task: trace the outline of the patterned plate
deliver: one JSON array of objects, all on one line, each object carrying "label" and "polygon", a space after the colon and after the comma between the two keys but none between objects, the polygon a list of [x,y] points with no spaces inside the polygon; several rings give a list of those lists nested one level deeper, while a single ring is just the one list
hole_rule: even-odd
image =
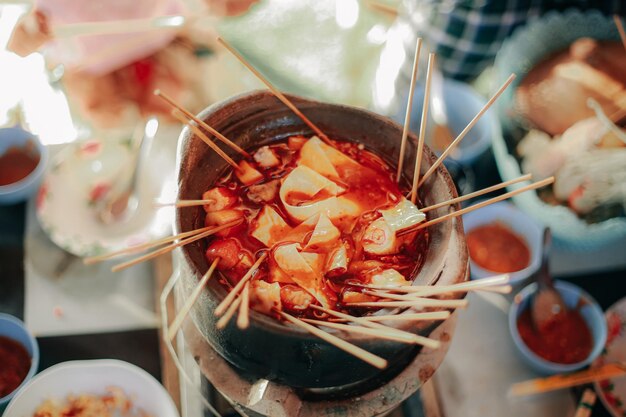
[{"label": "patterned plate", "polygon": [[143,163],[139,183],[139,206],[130,218],[107,226],[98,220],[95,205],[120,178],[120,172],[127,172],[123,168],[134,161],[128,141],[92,139],[84,142],[71,145],[61,151],[53,161],[40,188],[36,203],[39,222],[52,241],[68,252],[81,257],[95,255],[115,250],[161,237],[170,232],[173,219],[173,207],[156,208],[155,201],[173,201],[175,197],[174,159],[172,155],[159,151],[158,146],[152,146],[147,163]]},{"label": "patterned plate", "polygon": [[[605,314],[608,326],[608,331],[607,342],[605,348],[599,357],[592,363],[592,368],[598,367],[606,363],[626,361],[626,297],[622,299],[609,308]],[[623,377],[600,381],[595,383],[595,389],[607,410],[615,417],[626,417],[626,377]]]}]

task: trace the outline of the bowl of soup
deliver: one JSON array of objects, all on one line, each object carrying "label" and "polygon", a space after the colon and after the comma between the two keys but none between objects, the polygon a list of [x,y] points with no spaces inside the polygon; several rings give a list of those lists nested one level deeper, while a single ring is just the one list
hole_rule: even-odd
[{"label": "bowl of soup", "polygon": [[0,128],[0,204],[10,204],[25,200],[36,193],[42,179],[47,159],[47,150],[33,134],[19,127]]}]

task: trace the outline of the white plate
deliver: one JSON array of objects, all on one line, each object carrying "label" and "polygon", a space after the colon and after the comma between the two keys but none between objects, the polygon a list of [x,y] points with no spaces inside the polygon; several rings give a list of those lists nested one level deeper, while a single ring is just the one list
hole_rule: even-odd
[{"label": "white plate", "polygon": [[[626,298],[623,298],[608,309],[605,314],[607,322],[608,330],[607,340],[605,348],[601,354],[593,363],[591,367],[596,368],[606,363],[626,361]],[[614,417],[623,417],[626,413],[626,378],[622,377],[608,380],[600,381],[594,383],[595,390],[606,408]]]},{"label": "white plate", "polygon": [[179,415],[171,398],[165,389],[158,381],[145,371],[129,363],[116,360],[94,360],[90,361],[73,361],[61,363],[45,370],[36,376],[16,394],[8,406],[3,417],[25,417],[32,416],[37,408],[44,400],[52,398],[62,400],[71,394],[91,393],[96,395],[105,394],[106,387],[113,386],[121,388],[132,400],[134,405],[141,408],[153,417],[178,417]]},{"label": "white plate", "polygon": [[[140,174],[138,210],[128,220],[106,225],[98,221],[94,203],[106,188],[113,184],[124,167],[134,161],[127,141],[110,139],[104,140],[94,139],[70,145],[58,153],[47,173],[37,197],[37,216],[41,225],[53,242],[65,250],[78,256],[90,256],[119,249],[161,237],[170,232],[174,212],[172,207],[155,207],[155,201],[173,201],[175,197],[174,153],[159,147],[157,137]],[[167,136],[160,141],[172,141]]]}]

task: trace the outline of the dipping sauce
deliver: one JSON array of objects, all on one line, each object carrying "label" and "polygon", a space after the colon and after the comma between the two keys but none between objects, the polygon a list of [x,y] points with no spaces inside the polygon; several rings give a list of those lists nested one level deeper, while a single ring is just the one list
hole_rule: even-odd
[{"label": "dipping sauce", "polygon": [[529,349],[539,356],[551,362],[563,364],[570,364],[579,362],[587,358],[591,352],[593,344],[591,333],[584,319],[577,310],[570,310],[557,316],[540,329],[535,329],[529,308],[519,315],[517,323],[518,330],[522,339]]},{"label": "dipping sauce", "polygon": [[467,242],[471,258],[480,267],[491,271],[503,273],[513,272],[521,270],[527,267],[530,263],[530,251],[524,239],[516,234],[503,224],[496,222],[476,227],[467,234]]},{"label": "dipping sauce", "polygon": [[21,180],[30,174],[37,166],[40,160],[40,156],[37,152],[32,143],[31,143],[23,147],[10,147],[4,154],[0,155],[0,186],[12,184]]},{"label": "dipping sauce", "polygon": [[14,391],[21,383],[27,375],[31,366],[31,359],[26,349],[19,343],[7,337],[0,336],[0,399]]}]

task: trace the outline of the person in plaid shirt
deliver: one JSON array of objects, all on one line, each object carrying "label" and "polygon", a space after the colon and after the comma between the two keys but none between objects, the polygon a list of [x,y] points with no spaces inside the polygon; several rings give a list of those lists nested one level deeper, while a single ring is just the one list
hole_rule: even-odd
[{"label": "person in plaid shirt", "polygon": [[[615,14],[623,17],[626,13],[626,0],[446,0],[442,1],[428,0],[405,0],[400,11],[415,30],[415,36],[421,36],[432,51],[436,52],[439,66],[445,76],[463,81],[471,81],[483,72],[492,63],[502,43],[519,26],[550,11],[563,11],[574,8],[582,11],[596,9],[609,16]],[[406,45],[405,51],[409,51],[407,62],[410,68],[413,59],[415,38]],[[402,72],[410,76],[411,68]]]}]

